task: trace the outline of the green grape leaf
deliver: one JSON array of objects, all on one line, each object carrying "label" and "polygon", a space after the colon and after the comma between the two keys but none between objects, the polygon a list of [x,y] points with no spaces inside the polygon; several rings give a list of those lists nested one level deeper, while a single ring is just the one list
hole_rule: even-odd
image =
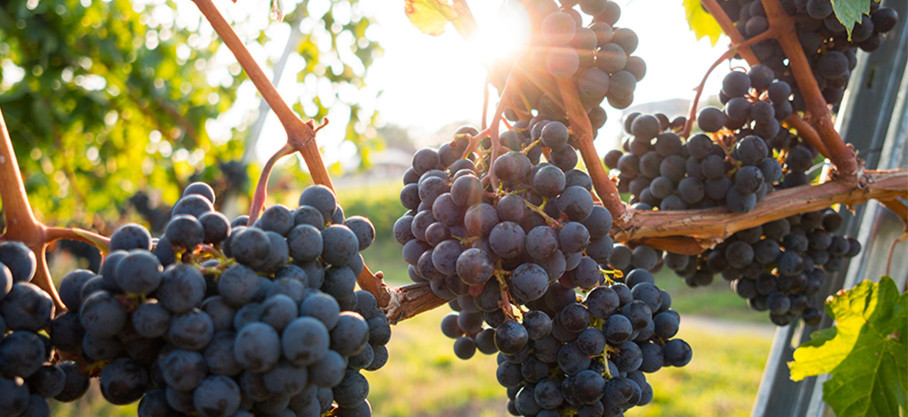
[{"label": "green grape leaf", "polygon": [[855,24],[860,23],[864,14],[869,14],[871,2],[876,0],[832,0],[833,10],[838,21],[843,24],[846,29],[849,41]]},{"label": "green grape leaf", "polygon": [[809,376],[830,373],[831,377],[824,385],[824,401],[829,404],[839,417],[873,417],[896,416],[908,409],[908,304],[908,293],[900,295],[894,280],[884,276],[878,284],[866,280],[850,290],[840,291],[826,301],[827,312],[836,322],[836,326],[813,333],[810,341],[804,343],[793,354],[794,360],[789,365],[792,380],[797,381]]},{"label": "green grape leaf", "polygon": [[686,18],[691,29],[698,40],[704,37],[708,37],[712,45],[715,46],[723,32],[716,19],[702,7],[700,0],[683,0],[683,5],[685,9]]},{"label": "green grape leaf", "polygon": [[422,32],[434,36],[440,36],[444,31],[445,25],[449,22],[454,22],[460,18],[458,13],[453,4],[446,0],[405,0],[405,11],[412,24]]}]

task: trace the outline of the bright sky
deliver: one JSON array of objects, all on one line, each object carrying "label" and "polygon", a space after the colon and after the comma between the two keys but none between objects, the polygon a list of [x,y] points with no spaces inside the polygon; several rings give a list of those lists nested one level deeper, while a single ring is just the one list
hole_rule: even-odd
[{"label": "bright sky", "polygon": [[[365,93],[380,94],[375,104],[383,122],[411,128],[417,139],[434,133],[443,126],[456,121],[471,120],[478,123],[481,117],[483,84],[485,80],[484,60],[504,52],[502,44],[515,43],[514,36],[521,33],[499,13],[505,2],[500,0],[482,0],[468,1],[480,26],[481,39],[472,44],[465,42],[449,24],[447,32],[439,37],[424,35],[411,25],[405,14],[402,0],[361,3],[367,15],[373,16],[376,22],[367,34],[381,43],[385,53],[371,66],[366,80],[369,88]],[[636,88],[634,105],[679,98],[688,100],[693,98],[692,90],[700,81],[707,68],[721,55],[728,43],[724,38],[713,48],[707,39],[697,41],[688,27],[680,0],[617,0],[623,12],[616,26],[632,28],[641,40],[635,53],[647,62],[647,75]],[[328,163],[338,160],[349,161],[355,150],[352,146],[338,145],[343,134],[344,116],[336,116],[329,127],[318,135]],[[596,144],[601,154],[614,147],[621,135],[621,111],[605,107],[610,120],[601,131]],[[281,145],[284,136],[273,114],[267,123],[257,150],[258,159],[263,160]],[[281,93],[288,97],[297,89],[295,61],[291,59],[280,87]],[[720,66],[707,83],[706,93],[714,95],[728,66]],[[279,52],[286,34],[274,34],[274,45],[265,48]],[[229,2],[218,2],[222,9],[231,7]],[[228,15],[239,11],[224,11]]]},{"label": "bright sky", "polygon": [[[431,132],[448,123],[460,120],[480,120],[482,108],[482,88],[486,72],[479,58],[491,56],[481,45],[497,45],[494,40],[480,41],[478,47],[466,43],[449,24],[445,34],[437,38],[422,34],[408,22],[402,7],[376,8],[377,37],[385,47],[385,55],[370,68],[369,82],[384,89],[378,105],[384,121]],[[699,83],[707,68],[724,52],[728,41],[723,37],[714,48],[706,38],[697,41],[687,25],[681,0],[618,0],[623,15],[615,26],[633,28],[640,40],[636,54],[647,62],[647,75],[637,86],[634,105],[677,98],[693,99],[692,89]],[[498,11],[503,1],[469,1],[480,26],[492,27],[485,35],[508,36],[507,26],[499,24]],[[610,120],[600,133],[597,146],[602,154],[613,147],[621,133],[620,121],[621,111],[606,107]],[[710,79],[705,92],[715,94],[728,67],[720,66]]]}]

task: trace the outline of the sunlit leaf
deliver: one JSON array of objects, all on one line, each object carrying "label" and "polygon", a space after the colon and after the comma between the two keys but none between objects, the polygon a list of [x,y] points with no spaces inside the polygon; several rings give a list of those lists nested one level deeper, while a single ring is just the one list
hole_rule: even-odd
[{"label": "sunlit leaf", "polygon": [[685,9],[685,13],[689,26],[698,40],[704,37],[708,37],[712,45],[715,46],[723,32],[715,18],[705,10],[701,4],[700,0],[683,0],[683,5]]},{"label": "sunlit leaf", "polygon": [[832,376],[824,385],[824,401],[832,407],[838,417],[873,417],[896,416],[908,410],[908,311],[908,293],[901,294],[891,277],[883,277],[879,283],[865,281],[848,291],[841,291],[827,300],[826,305],[827,312],[835,320],[836,326],[813,333],[811,340],[801,345],[793,354],[794,361],[789,362],[792,380],[798,381],[806,377],[828,373]]},{"label": "sunlit leaf", "polygon": [[458,18],[458,14],[451,2],[447,0],[405,0],[405,11],[412,24],[424,33],[434,36],[439,36],[444,32],[444,28],[447,23],[453,21]]}]

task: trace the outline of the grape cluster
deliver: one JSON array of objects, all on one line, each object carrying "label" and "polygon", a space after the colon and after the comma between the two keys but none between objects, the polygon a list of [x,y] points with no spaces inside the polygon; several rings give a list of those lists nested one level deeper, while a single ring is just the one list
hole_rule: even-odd
[{"label": "grape cluster", "polygon": [[692,359],[691,347],[681,339],[674,338],[679,328],[680,316],[670,308],[671,302],[669,295],[655,286],[653,276],[644,269],[634,269],[626,277],[626,284],[618,282],[594,288],[580,301],[572,289],[560,285],[543,299],[529,304],[530,311],[523,315],[521,324],[515,322],[499,327],[495,334],[508,349],[499,354],[497,376],[499,383],[508,389],[508,409],[513,415],[538,416],[618,416],[634,406],[644,406],[652,400],[653,391],[644,373],[653,373],[665,366],[684,366]]},{"label": "grape cluster", "polygon": [[[545,91],[557,91],[553,82],[532,73],[532,69],[548,72],[552,77],[571,79],[576,85],[595,131],[605,124],[607,116],[601,104],[606,100],[610,106],[619,109],[627,108],[633,101],[636,84],[644,78],[647,64],[640,57],[632,55],[638,47],[638,38],[632,29],[615,27],[622,11],[616,2],[608,0],[586,0],[580,1],[562,1],[559,9],[552,1],[527,3],[531,15],[539,17],[537,32],[540,36],[534,43],[534,49],[528,53],[528,62],[519,64],[529,67],[528,80],[520,83],[520,98],[511,101],[514,106],[504,111],[509,120],[518,120],[520,114],[530,114],[534,111],[543,119],[564,121],[564,114],[561,98],[548,95]],[[512,63],[506,61],[492,71],[494,84],[500,89],[505,85]],[[591,23],[584,26],[584,15],[592,16],[585,19]]]},{"label": "grape cluster", "polygon": [[[247,215],[232,220],[213,209],[214,191],[205,183],[192,183],[174,207],[163,236],[155,240],[145,228],[134,223],[121,226],[110,236],[110,254],[104,259],[99,275],[87,270],[73,270],[60,281],[60,296],[67,309],[53,318],[53,304],[48,296],[30,284],[16,282],[0,304],[6,324],[13,331],[0,342],[0,372],[6,378],[22,378],[33,393],[69,402],[81,396],[89,386],[86,374],[99,377],[101,393],[108,402],[119,405],[139,401],[139,417],[170,415],[231,416],[320,416],[327,412],[345,416],[371,416],[368,381],[360,372],[380,369],[388,360],[389,322],[370,293],[355,290],[357,275],[365,268],[360,254],[374,239],[374,228],[368,220],[357,215],[346,219],[331,189],[312,185],[302,192],[297,210],[274,204],[249,228]],[[0,383],[0,405],[23,382],[4,378]],[[7,263],[0,248],[0,261],[14,268],[0,268],[0,278],[21,276],[20,265]],[[78,360],[47,365],[52,348],[58,357]],[[33,334],[39,329],[48,329],[49,339]]]},{"label": "grape cluster", "polygon": [[709,285],[717,273],[730,283],[737,294],[747,300],[750,307],[758,311],[769,311],[771,321],[780,327],[802,317],[809,325],[817,325],[822,317],[821,311],[815,307],[817,294],[824,284],[826,273],[840,271],[846,264],[846,259],[857,255],[861,249],[859,241],[835,234],[843,222],[842,216],[830,208],[791,216],[736,233],[715,247],[695,257],[666,253],[664,263],[679,274],[689,286]]},{"label": "grape cluster", "polygon": [[[894,9],[881,7],[879,2],[870,1],[870,15],[863,15],[861,22],[854,26],[849,37],[845,27],[835,16],[831,0],[785,0],[780,1],[787,14],[795,18],[798,38],[810,64],[826,102],[835,105],[840,103],[852,71],[856,64],[856,49],[871,52],[879,48],[883,41],[883,35],[893,29],[898,23],[898,14]],[[755,37],[770,27],[761,0],[726,0],[719,2],[726,14],[734,21],[739,32],[747,38]],[[782,49],[776,40],[771,39],[757,43],[751,48],[758,60],[773,70],[777,78],[788,81],[794,88],[794,79]],[[800,91],[795,90],[793,108],[800,111],[805,109],[804,101]]]},{"label": "grape cluster", "polygon": [[708,107],[701,110],[697,122],[703,133],[695,134],[685,141],[676,133],[685,122],[682,117],[671,122],[663,115],[642,115],[634,112],[625,119],[625,129],[633,136],[624,141],[624,151],[612,150],[603,158],[607,168],[619,170],[619,191],[632,193],[632,202],[637,209],[677,210],[716,207],[725,207],[734,212],[741,213],[750,211],[760,199],[777,188],[808,184],[807,172],[817,155],[816,150],[795,136],[779,123],[792,114],[791,87],[786,81],[774,80],[772,71],[764,65],[756,65],[747,72],[734,71],[725,76],[720,94],[726,102],[724,109]]},{"label": "grape cluster", "polygon": [[[415,154],[399,198],[407,211],[394,225],[394,236],[403,246],[403,259],[410,264],[408,273],[414,282],[427,283],[436,295],[449,301],[454,312],[442,319],[442,332],[454,340],[454,353],[465,360],[479,352],[486,354],[500,352],[501,372],[509,372],[509,379],[501,380],[512,400],[508,410],[518,415],[543,415],[573,410],[589,416],[611,416],[633,406],[648,404],[652,392],[639,371],[644,355],[651,373],[664,364],[685,365],[690,358],[690,348],[682,341],[668,341],[677,330],[677,314],[670,310],[670,296],[654,287],[651,276],[644,268],[655,267],[660,257],[651,247],[639,246],[633,251],[622,245],[615,245],[608,235],[612,225],[611,213],[594,203],[590,175],[575,168],[578,159],[567,128],[562,122],[533,119],[499,135],[503,154],[491,161],[491,140],[470,142],[478,132],[469,126],[459,129],[454,140],[437,150],[423,149]],[[612,261],[629,270],[626,286],[619,271],[605,269]],[[656,333],[654,322],[666,322],[662,333]],[[622,365],[609,371],[607,361],[619,361]],[[588,296],[578,300],[577,289]],[[631,264],[641,268],[630,272]]]},{"label": "grape cluster", "polygon": [[74,361],[55,361],[55,352],[50,339],[42,332],[51,322],[56,309],[49,295],[30,282],[36,272],[37,264],[35,255],[29,248],[20,242],[9,241],[0,243],[0,409],[3,415],[16,416],[50,416],[50,408],[47,400],[71,401],[82,396],[89,386],[89,378],[78,373],[79,367]]}]

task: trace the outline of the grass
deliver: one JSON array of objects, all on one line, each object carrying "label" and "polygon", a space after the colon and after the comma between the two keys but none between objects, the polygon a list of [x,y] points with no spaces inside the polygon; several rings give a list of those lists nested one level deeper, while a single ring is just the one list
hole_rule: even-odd
[{"label": "grass", "polygon": [[[506,416],[506,390],[498,384],[495,376],[496,358],[479,354],[468,361],[461,361],[453,355],[452,341],[441,334],[438,328],[440,320],[446,313],[445,309],[436,309],[395,326],[390,346],[391,359],[385,368],[368,376],[371,386],[370,397],[375,415],[392,417],[415,416],[435,417],[450,416]],[[628,416],[747,416],[750,412],[771,342],[771,335],[753,336],[731,329],[726,333],[721,334],[683,326],[679,335],[693,347],[694,355],[692,362],[684,368],[667,368],[646,376],[656,391],[651,405],[629,412]]]}]

